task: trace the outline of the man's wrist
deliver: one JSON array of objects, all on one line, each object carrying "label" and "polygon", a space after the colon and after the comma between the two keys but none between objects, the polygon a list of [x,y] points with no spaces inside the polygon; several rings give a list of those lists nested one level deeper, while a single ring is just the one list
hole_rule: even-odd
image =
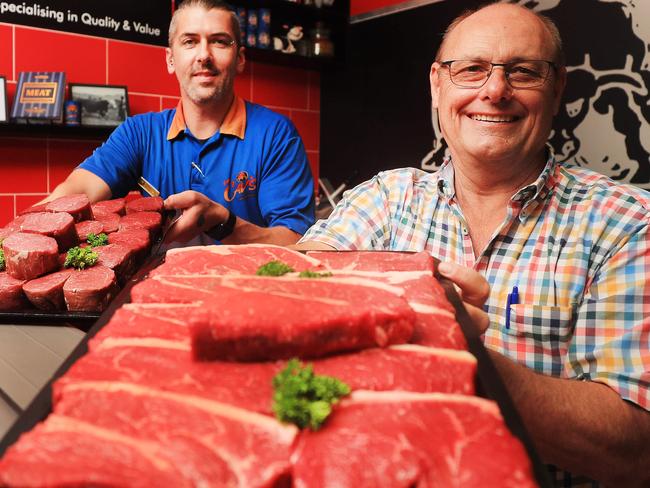
[{"label": "man's wrist", "polygon": [[236,223],[237,217],[232,211],[228,209],[228,213],[227,217],[225,221],[218,224],[205,231],[205,234],[215,240],[220,241],[226,238],[232,234],[234,230]]}]

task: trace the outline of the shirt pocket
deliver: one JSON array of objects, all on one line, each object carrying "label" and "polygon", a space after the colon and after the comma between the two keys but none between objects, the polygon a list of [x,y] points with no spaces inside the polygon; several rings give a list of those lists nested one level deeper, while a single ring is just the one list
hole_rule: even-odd
[{"label": "shirt pocket", "polygon": [[530,305],[524,304],[511,305],[509,329],[504,329],[504,352],[511,357],[533,369],[541,373],[560,376],[564,365],[569,344],[572,337],[574,328],[572,307]]}]

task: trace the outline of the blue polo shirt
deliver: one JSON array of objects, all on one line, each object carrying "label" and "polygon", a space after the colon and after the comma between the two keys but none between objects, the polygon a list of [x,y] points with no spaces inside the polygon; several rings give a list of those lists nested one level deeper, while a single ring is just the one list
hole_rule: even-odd
[{"label": "blue polo shirt", "polygon": [[107,141],[98,148],[79,167],[94,173],[108,184],[114,198],[120,197],[137,187],[138,179],[142,176],[160,191],[162,198],[188,190],[195,190],[230,209],[240,218],[263,227],[284,226],[302,235],[314,222],[314,184],[304,148],[296,129],[287,118],[266,108],[235,97],[219,131],[207,140],[200,140],[194,137],[186,126],[181,103],[174,109],[138,115],[129,118],[113,132]]}]

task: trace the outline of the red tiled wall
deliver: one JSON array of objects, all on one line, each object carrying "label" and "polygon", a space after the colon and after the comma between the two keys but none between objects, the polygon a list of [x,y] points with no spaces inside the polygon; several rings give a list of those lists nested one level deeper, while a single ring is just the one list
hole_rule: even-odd
[{"label": "red tiled wall", "polygon": [[383,8],[396,5],[402,3],[406,3],[405,0],[351,0],[350,5],[350,14],[352,16],[368,12],[376,9]]},{"label": "red tiled wall", "polygon": [[[128,86],[131,115],[175,107],[179,99],[176,77],[167,73],[164,61],[164,48],[134,43],[0,23],[0,76],[7,78],[8,106],[11,107],[18,75],[22,71],[65,71],[68,83],[111,84]],[[13,136],[0,133],[0,226],[4,225],[18,212],[44,197],[68,175],[70,171],[100,144],[101,140]],[[296,126],[303,139],[315,178],[318,174],[320,135],[320,78],[318,72],[258,63],[249,62],[245,71],[236,81],[236,92],[245,99],[262,104],[288,116]]]}]

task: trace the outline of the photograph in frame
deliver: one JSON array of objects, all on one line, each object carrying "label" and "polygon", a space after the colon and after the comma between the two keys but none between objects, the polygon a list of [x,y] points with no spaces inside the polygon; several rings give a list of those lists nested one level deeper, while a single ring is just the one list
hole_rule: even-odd
[{"label": "photograph in frame", "polygon": [[80,124],[83,126],[117,126],[124,122],[129,115],[129,109],[127,87],[123,86],[79,84],[70,84],[70,99],[78,102],[80,106]]},{"label": "photograph in frame", "polygon": [[8,123],[7,93],[6,78],[0,75],[0,123]]}]

